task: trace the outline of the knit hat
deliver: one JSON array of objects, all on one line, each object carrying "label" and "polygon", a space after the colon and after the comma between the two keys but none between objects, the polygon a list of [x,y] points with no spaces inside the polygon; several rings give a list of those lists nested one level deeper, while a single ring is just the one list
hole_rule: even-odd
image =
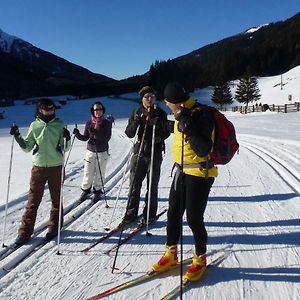
[{"label": "knit hat", "polygon": [[155,95],[156,93],[154,89],[152,87],[148,86],[144,86],[139,92],[140,98],[141,100],[147,93],[151,93]]},{"label": "knit hat", "polygon": [[164,99],[169,102],[175,104],[180,103],[186,101],[189,97],[189,96],[185,91],[183,87],[178,83],[177,82],[173,82],[167,84],[164,89]]},{"label": "knit hat", "polygon": [[55,106],[52,100],[47,98],[43,98],[39,100],[37,104],[37,109],[41,108],[42,109],[46,109],[46,110],[48,109],[55,108]]}]

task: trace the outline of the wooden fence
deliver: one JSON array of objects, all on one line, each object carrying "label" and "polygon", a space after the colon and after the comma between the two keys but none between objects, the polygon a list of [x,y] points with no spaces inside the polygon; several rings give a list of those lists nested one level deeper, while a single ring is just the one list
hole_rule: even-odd
[{"label": "wooden fence", "polygon": [[266,104],[262,105],[256,105],[248,106],[246,111],[246,106],[237,106],[229,108],[224,107],[219,110],[223,111],[227,111],[231,110],[231,111],[243,113],[243,114],[255,112],[263,112],[268,110],[276,112],[281,112],[285,113],[294,112],[299,112],[300,110],[300,102],[296,102],[292,104],[276,105],[274,104],[270,105]]}]

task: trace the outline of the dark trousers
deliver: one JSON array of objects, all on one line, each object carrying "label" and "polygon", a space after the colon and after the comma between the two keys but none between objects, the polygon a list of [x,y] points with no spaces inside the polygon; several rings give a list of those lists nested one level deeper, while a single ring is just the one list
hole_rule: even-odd
[{"label": "dark trousers", "polygon": [[[139,207],[141,189],[143,181],[147,176],[147,191],[145,197],[145,205],[143,211],[143,215],[146,219],[147,216],[149,187],[150,179],[150,167],[151,161],[150,157],[142,155],[140,156],[139,161],[137,161],[138,157],[137,153],[132,156],[131,164],[130,179],[130,187],[128,197],[129,198],[128,203],[126,215],[136,217],[138,213]],[[153,170],[150,205],[149,219],[156,217],[158,202],[158,185],[160,177],[160,171],[162,160],[162,156],[161,152],[154,154],[153,165]]]},{"label": "dark trousers", "polygon": [[193,176],[184,174],[177,170],[171,186],[169,197],[169,204],[167,226],[167,244],[169,246],[178,244],[181,232],[181,222],[185,209],[186,211],[187,222],[192,231],[195,245],[195,252],[198,256],[206,253],[207,233],[204,223],[204,214],[206,207],[209,193],[215,178],[210,178],[206,179],[201,177]]},{"label": "dark trousers", "polygon": [[46,182],[48,183],[52,204],[48,226],[48,232],[52,232],[57,231],[58,227],[59,213],[60,193],[61,189],[61,180],[62,166],[52,167],[41,167],[33,166],[31,172],[30,187],[28,201],[22,219],[21,224],[18,231],[18,236],[23,236],[30,237],[33,233],[38,209],[42,199]]}]

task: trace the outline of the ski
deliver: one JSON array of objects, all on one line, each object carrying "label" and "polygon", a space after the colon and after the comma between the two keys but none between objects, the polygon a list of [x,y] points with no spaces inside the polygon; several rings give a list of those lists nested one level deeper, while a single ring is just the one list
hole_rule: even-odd
[{"label": "ski", "polygon": [[122,226],[118,225],[112,229],[108,232],[99,238],[94,242],[86,247],[79,252],[87,253],[85,252],[87,252],[96,246],[104,240],[108,238],[118,231],[118,229],[119,231],[121,227]]},{"label": "ski", "polygon": [[[131,231],[121,240],[119,244],[115,245],[109,249],[103,253],[109,255],[111,252],[115,250],[122,245],[126,243],[133,237],[139,233],[146,228],[147,225],[145,224],[138,224],[136,228],[135,228]],[[167,209],[163,209],[159,214],[158,213],[152,222],[151,223],[151,224],[155,221],[161,216],[165,213],[166,213]]]},{"label": "ski", "polygon": [[5,248],[0,252],[0,261],[2,260],[18,249],[21,246],[18,246],[14,244],[10,244],[6,246],[2,246]]},{"label": "ski", "polygon": [[[180,294],[181,290],[181,286],[180,284],[174,288],[168,293],[163,297],[162,296],[161,300],[170,300],[174,299]],[[225,254],[221,254],[214,259],[209,262],[207,266],[207,270],[208,269],[218,264],[224,260],[226,256]],[[182,285],[182,291],[192,284],[195,283],[199,282],[202,279],[206,272],[205,272],[200,279],[194,282],[187,280],[183,280]]]},{"label": "ski", "polygon": [[[97,239],[97,240],[80,251],[81,252],[85,253],[87,252],[96,246],[103,241],[111,236],[115,233],[119,231],[122,227],[121,223],[120,225],[119,223],[118,225],[106,233],[102,236]],[[123,226],[132,225],[130,224],[125,224],[127,225],[123,225]],[[139,219],[142,215],[139,215],[138,218]]]},{"label": "ski", "polygon": [[[17,259],[14,259],[3,263],[5,264],[1,266],[0,274],[0,277],[10,272],[26,259],[30,257],[43,247],[54,240],[56,237],[51,238],[41,237],[37,237],[33,239],[31,239],[28,243],[21,245],[16,246],[13,250],[14,251],[15,251],[20,248],[24,248],[24,250],[18,254]],[[23,246],[27,247],[25,249]]]},{"label": "ski", "polygon": [[[151,270],[144,274],[135,278],[129,280],[116,286],[112,287],[109,289],[105,291],[95,295],[85,300],[94,300],[99,299],[118,292],[123,290],[137,285],[147,281],[154,277],[155,277],[161,274],[164,274],[172,270],[173,270],[181,265],[180,261],[177,265],[169,269],[164,272],[155,272],[151,271]],[[190,264],[192,261],[192,257],[185,259],[181,262],[185,265]]]},{"label": "ski", "polygon": [[[17,250],[24,245],[17,245],[13,243],[9,243],[11,244],[1,246],[4,248],[0,251],[0,261],[4,260],[7,257],[13,253]],[[45,223],[36,228],[30,240],[28,241],[32,240],[45,230],[47,228],[47,224],[45,221]],[[72,211],[72,210],[77,208],[82,202],[78,200],[75,201],[75,202],[64,209],[64,214],[65,216]],[[82,214],[80,211],[79,213],[72,215],[72,219],[74,219],[78,216],[77,215]],[[90,205],[86,208],[88,209],[92,206]]]}]

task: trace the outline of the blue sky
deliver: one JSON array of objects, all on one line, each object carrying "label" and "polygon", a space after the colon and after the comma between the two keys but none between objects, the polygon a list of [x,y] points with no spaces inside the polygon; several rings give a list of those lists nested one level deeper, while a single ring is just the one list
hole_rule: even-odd
[{"label": "blue sky", "polygon": [[0,29],[7,33],[21,38],[36,46],[95,72],[117,79],[121,79],[131,76],[142,74],[148,71],[151,64],[158,60],[164,60],[181,56],[206,45],[256,26],[262,24],[284,20],[291,17],[300,11],[300,0],[277,1],[271,0],[254,0],[250,1],[232,0],[134,0],[53,0],[49,1],[35,0],[0,0]]}]

